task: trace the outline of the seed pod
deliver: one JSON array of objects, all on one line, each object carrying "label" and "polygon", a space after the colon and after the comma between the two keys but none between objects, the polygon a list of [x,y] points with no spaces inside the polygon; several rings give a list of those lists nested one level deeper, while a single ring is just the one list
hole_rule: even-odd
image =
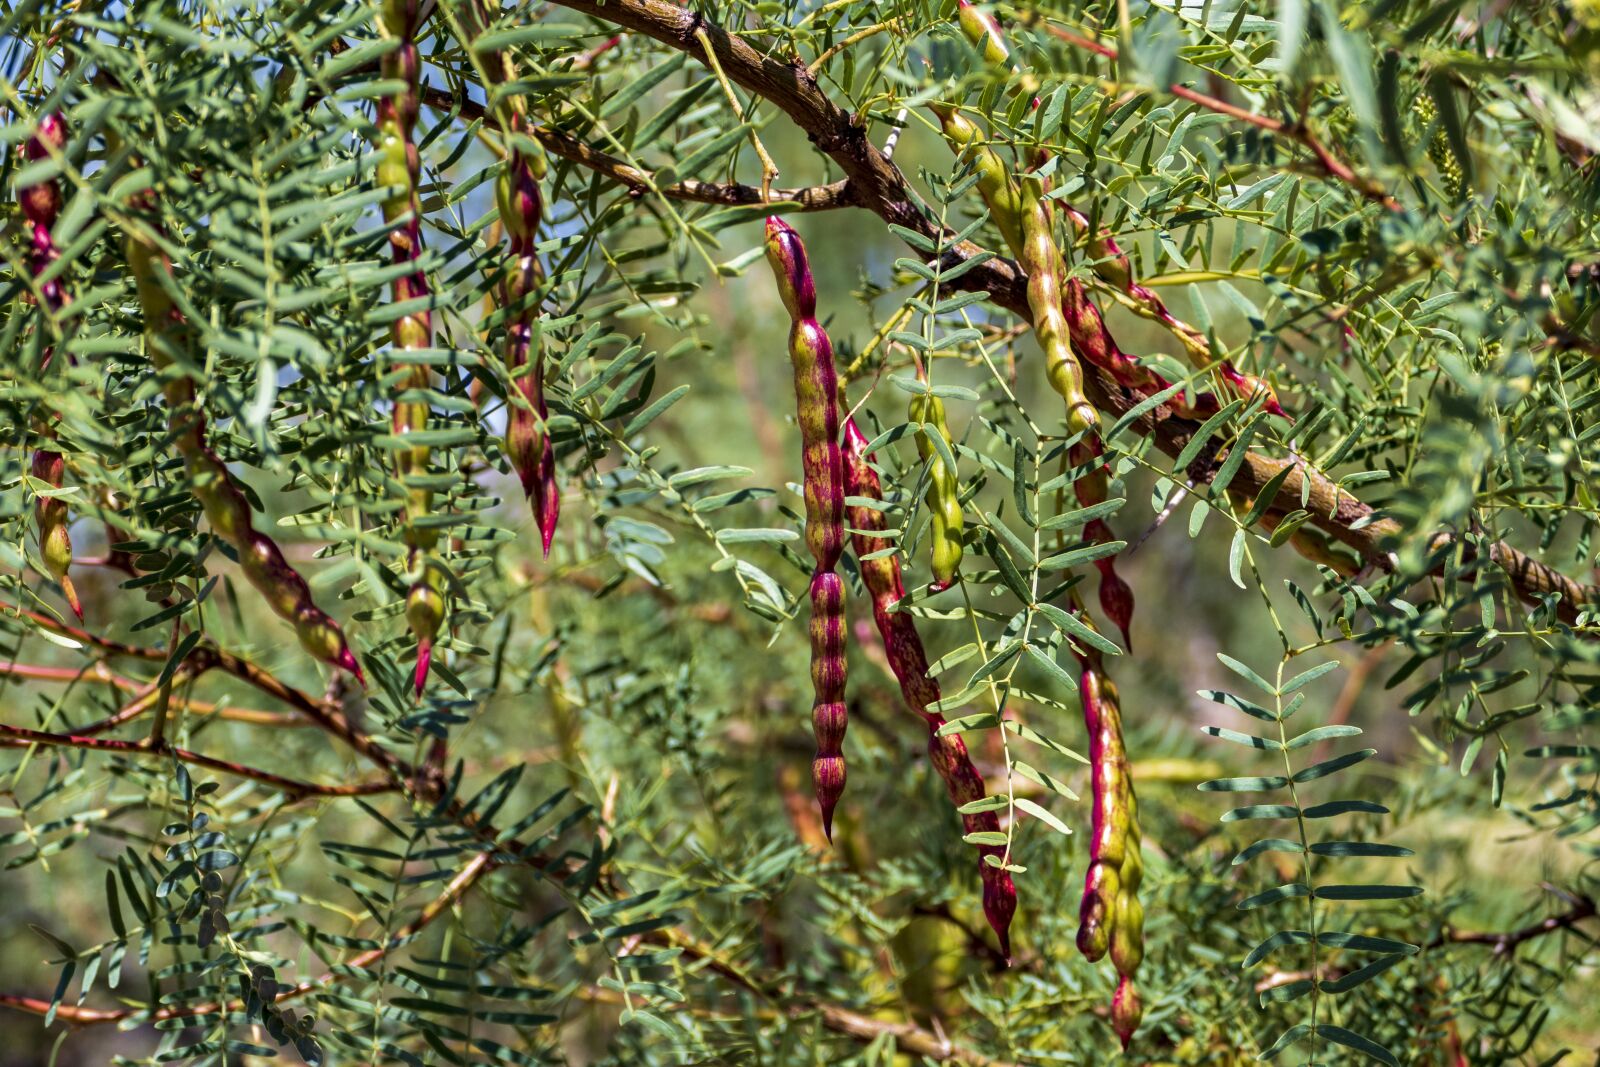
[{"label": "seed pod", "polygon": [[792,322],[788,345],[793,372],[802,445],[803,480],[806,513],[805,540],[816,565],[811,584],[811,673],[814,697],[812,716],[817,748],[812,769],[814,787],[830,842],[833,812],[845,785],[846,771],[841,745],[847,728],[845,624],[843,609],[843,584],[836,572],[844,541],[844,478],[839,440],[838,385],[831,343],[815,317],[815,289],[804,247],[796,231],[774,215],[766,220],[765,251]]},{"label": "seed pod", "polygon": [[412,632],[418,635],[418,652],[414,680],[416,692],[420,695],[424,687],[431,663],[433,640],[445,616],[446,604],[443,593],[443,582],[437,567],[430,566],[423,560],[425,573],[411,585],[406,598],[405,615]]},{"label": "seed pod", "polygon": [[[399,45],[380,60],[383,77],[403,84],[395,94],[380,99],[377,106],[378,150],[377,183],[394,190],[381,202],[385,221],[390,224],[389,241],[393,264],[414,267],[422,252],[421,208],[419,192],[420,158],[412,137],[419,106],[420,59],[414,38],[419,26],[419,0],[384,0],[379,14],[385,34],[398,39]],[[433,646],[443,614],[443,600],[431,597],[426,587],[432,569],[441,565],[432,554],[438,538],[435,530],[418,522],[431,512],[432,492],[423,484],[431,458],[431,447],[414,443],[396,452],[396,474],[406,489],[403,536],[408,548],[408,570],[415,576],[407,600],[407,619],[419,647],[415,683],[418,697],[424,688]],[[433,383],[426,364],[400,364],[399,391],[393,402],[392,431],[400,440],[427,429],[430,407],[425,395]],[[392,328],[393,347],[399,353],[429,348],[432,342],[431,313],[425,308],[397,317]],[[428,297],[431,291],[424,271],[414,268],[393,281],[393,298],[398,303]],[[410,609],[413,600],[427,608]]]},{"label": "seed pod", "polygon": [[534,513],[540,531],[544,556],[548,557],[559,515],[560,497],[556,481],[554,455],[547,433],[548,408],[544,393],[544,353],[534,326],[538,308],[523,303],[544,278],[535,250],[536,233],[541,220],[542,204],[535,160],[518,149],[512,153],[496,187],[500,218],[510,241],[510,257],[503,297],[506,305],[519,307],[507,331],[507,367],[522,403],[508,404],[506,450]]},{"label": "seed pod", "polygon": [[[947,103],[931,105],[952,150],[972,165],[979,178],[977,188],[1003,238],[1025,268],[1030,256],[1025,254],[1025,218],[1033,221],[1035,230],[1050,235],[1049,211],[1037,197],[1032,207],[999,154],[985,145],[979,129]],[[1098,330],[1098,315],[1078,282],[1069,280],[1059,302],[1068,324],[1077,323],[1083,335],[1096,341],[1080,353],[1087,361],[1109,373],[1123,387],[1147,395],[1167,389],[1169,382],[1120,351],[1103,330]],[[1063,362],[1050,378],[1055,387],[1058,375],[1064,387],[1081,395],[1081,368],[1076,376],[1071,373],[1075,365]],[[1187,415],[1207,415],[1217,409],[1215,402],[1185,408],[1178,397],[1168,402]],[[1053,253],[1054,278],[1065,278],[1065,263],[1057,250]],[[1063,333],[1068,357],[1076,355],[1070,346],[1071,333]],[[1086,417],[1093,414],[1092,407],[1071,409]],[[1044,249],[1039,246],[1032,254],[1037,257]],[[1056,365],[1047,363],[1047,374]],[[1048,248],[1055,248],[1052,236]],[[1048,278],[1040,282],[1047,287]]]},{"label": "seed pod", "polygon": [[[916,431],[917,451],[928,467],[928,486],[924,499],[930,511],[931,561],[932,581],[929,586],[930,591],[942,591],[953,583],[963,556],[964,517],[959,497],[959,482],[954,471],[950,470],[940,450],[933,443],[926,429]],[[909,419],[925,427],[932,427],[949,447],[953,443],[947,427],[942,399],[930,393],[914,395],[909,404]]]},{"label": "seed pod", "polygon": [[[1134,282],[1129,260],[1109,234],[1102,231],[1090,234],[1087,251],[1097,277],[1136,300],[1146,314],[1175,331],[1193,357],[1207,364],[1212,360],[1208,341],[1197,329],[1173,317],[1155,292]],[[1120,384],[1146,394],[1163,391],[1170,384],[1111,346],[1080,353],[1089,362],[1111,373]],[[968,39],[983,49],[986,60],[998,66],[1009,65],[1009,52],[997,21],[962,0],[957,18]],[[988,157],[975,163],[980,177],[979,188],[1014,254],[1021,256],[1020,244],[1006,231],[1004,221],[1010,215],[1000,209],[985,188],[986,180],[992,187],[998,180],[990,172],[1004,177],[1008,169],[993,150],[981,149]],[[965,130],[944,124],[945,135],[958,152],[977,138],[977,129],[967,122]],[[1191,407],[1176,398],[1168,403],[1186,415],[1204,417],[1217,409],[1214,402]],[[1061,205],[1073,226],[1085,234],[1091,229],[1088,218],[1063,201]],[[1040,168],[1051,158],[1047,149],[1038,149],[1031,164]],[[1268,410],[1274,414],[1283,414],[1274,397],[1269,397]],[[943,124],[946,112],[954,113],[946,104],[934,107]],[[1071,319],[1070,299],[1063,307]],[[1035,97],[1031,103],[1036,109],[1041,102]],[[1065,278],[1064,265],[1057,269]],[[1015,213],[1020,228],[1020,211]],[[1258,387],[1252,379],[1251,391]]]},{"label": "seed pod", "polygon": [[1091,650],[1080,654],[1080,695],[1090,742],[1093,829],[1077,941],[1081,953],[1093,962],[1108,951],[1121,978],[1112,1008],[1113,1022],[1125,1049],[1143,1011],[1131,981],[1143,958],[1143,910],[1137,896],[1143,872],[1137,805],[1122,733],[1120,702],[1115,684],[1105,674],[1098,653]]},{"label": "seed pod", "polygon": [[[1214,361],[1209,341],[1198,329],[1174,316],[1155,292],[1135,281],[1128,256],[1111,236],[1103,230],[1091,233],[1090,219],[1068,205],[1064,212],[1074,228],[1088,236],[1087,252],[1096,276],[1132,299],[1136,310],[1167,327],[1179,338],[1196,367],[1212,366],[1219,385],[1240,396],[1248,398],[1259,392],[1265,394],[1264,407],[1270,414],[1287,419],[1287,415],[1269,384],[1258,377],[1241,373],[1228,360]],[[1217,409],[1214,403],[1203,409],[1195,408],[1185,413],[1202,414]],[[1153,380],[1150,384],[1154,392],[1167,387],[1165,383],[1157,386]]]},{"label": "seed pod", "polygon": [[1022,227],[1024,243],[1019,262],[1028,277],[1028,298],[1035,333],[1046,357],[1046,375],[1052,387],[1066,402],[1068,427],[1074,433],[1083,433],[1098,426],[1098,415],[1084,394],[1082,369],[1072,349],[1067,321],[1062,310],[1062,261],[1053,237],[1051,223],[1042,198],[1042,189],[1037,179],[1025,177],[1022,184]]},{"label": "seed pod", "polygon": [[1124,1051],[1126,1051],[1142,1017],[1142,1002],[1131,976],[1122,974],[1113,997],[1111,1012],[1112,1025],[1120,1040]]},{"label": "seed pod", "polygon": [[[939,683],[929,676],[929,661],[912,615],[894,609],[905,593],[898,556],[885,554],[894,544],[882,535],[886,525],[882,512],[863,503],[848,506],[848,522],[862,580],[872,600],[874,621],[908,709],[922,716],[929,732],[929,760],[945,784],[951,803],[958,807],[985,799],[986,790],[960,734],[939,735],[946,718],[933,707],[942,699]],[[1009,960],[1011,953],[1009,930],[1016,907],[1016,892],[1011,874],[999,865],[1007,854],[1004,846],[978,845],[984,916],[995,931],[1002,954]],[[881,484],[865,450],[867,442],[853,420],[845,420],[843,454],[846,495],[864,500],[882,500]],[[992,810],[962,815],[965,833],[999,833],[999,818]]]},{"label": "seed pod", "polygon": [[1124,768],[1116,756],[1116,742],[1109,739],[1100,674],[1090,664],[1084,664],[1080,680],[1080,696],[1090,743],[1092,810],[1089,866],[1086,871],[1077,942],[1081,953],[1092,962],[1098,960],[1109,946],[1110,928],[1114,921],[1124,843],[1120,787]]},{"label": "seed pod", "polygon": [[1239,371],[1229,360],[1222,360],[1215,363],[1214,373],[1230,390],[1238,396],[1248,400],[1260,395],[1263,401],[1263,407],[1270,414],[1287,420],[1289,416],[1280,403],[1270,383],[1260,377]]},{"label": "seed pod", "polygon": [[1005,65],[1009,59],[1009,52],[1004,40],[1003,33],[993,17],[975,7],[967,0],[960,0],[958,8],[958,23],[971,41],[981,45],[985,59],[990,63],[998,66]]},{"label": "seed pod", "polygon": [[[1062,309],[1074,337],[1081,344],[1077,351],[1084,361],[1105,371],[1123,388],[1147,396],[1167,390],[1171,383],[1121,350],[1104,326],[1103,320],[1081,280],[1069,278],[1064,287]],[[1206,416],[1220,410],[1215,398],[1209,394],[1198,397],[1194,405],[1185,405],[1181,396],[1175,396],[1165,403],[1187,417]]]},{"label": "seed pod", "polygon": [[[338,624],[318,608],[303,577],[290,565],[273,539],[254,529],[250,504],[227,469],[206,443],[204,414],[198,409],[193,381],[177,371],[172,356],[190,343],[189,327],[160,280],[171,275],[172,266],[158,245],[146,232],[130,231],[126,240],[126,257],[143,312],[146,347],[157,370],[163,376],[169,428],[184,459],[187,477],[215,535],[233,547],[246,578],[262,594],[274,612],[292,624],[302,646],[318,660],[349,671],[364,683],[363,673]],[[133,197],[132,208],[148,213],[154,210],[154,197],[148,190]]]},{"label": "seed pod", "polygon": [[[1115,556],[1108,556],[1094,561],[1100,573],[1099,599],[1103,615],[1121,630],[1125,649],[1132,651],[1130,630],[1134,599],[1131,587],[1116,573]],[[1074,489],[1079,505],[1088,507],[1105,502],[1109,497],[1107,469],[1103,463],[1096,464],[1075,482]],[[1098,441],[1091,443],[1081,442],[1073,446],[1069,457],[1076,467],[1093,462],[1103,451]],[[1115,539],[1112,530],[1104,520],[1094,519],[1084,527],[1085,537],[1094,542],[1107,542]]]},{"label": "seed pod", "polygon": [[945,138],[960,159],[970,164],[978,175],[977,188],[989,211],[991,218],[1014,255],[1021,256],[1023,246],[1021,193],[1011,176],[1010,169],[996,151],[986,145],[979,128],[949,105],[936,103],[930,107],[940,122]]},{"label": "seed pod", "polygon": [[[35,516],[41,555],[49,574],[60,586],[63,596],[79,620],[83,620],[83,609],[68,571],[72,560],[72,548],[68,527],[69,517],[66,503],[58,497],[39,496],[35,506]],[[31,465],[32,477],[59,489],[63,485],[64,461],[60,452],[40,448],[33,453]]]},{"label": "seed pod", "polygon": [[[80,621],[84,618],[82,606],[68,573],[72,559],[68,507],[61,498],[40,496],[35,503],[35,517],[40,551],[47,571],[60,587],[65,600]],[[61,207],[60,183],[53,178],[18,189],[22,211],[32,227],[30,268],[35,280],[41,277],[60,256],[51,234]],[[35,135],[25,144],[24,155],[30,162],[47,158],[53,150],[59,154],[66,142],[66,130],[58,114],[41,115]],[[36,449],[31,458],[32,476],[56,489],[62,488],[65,465],[60,452],[50,449]],[[51,312],[59,312],[68,302],[59,278],[37,283],[42,301]],[[50,364],[54,349],[47,345],[42,354],[39,368],[41,372]],[[44,428],[42,434],[53,437],[51,428]]]},{"label": "seed pod", "polygon": [[[18,189],[19,198],[24,215],[32,227],[30,264],[33,276],[40,277],[59,257],[59,252],[54,243],[52,231],[61,207],[62,199],[59,180],[52,178]],[[24,146],[24,156],[30,162],[42,160],[62,151],[66,142],[66,132],[64,124],[58,115],[51,113],[40,117],[37,131]],[[59,311],[66,303],[65,294],[58,277],[40,284],[41,297],[51,311]],[[50,351],[46,350],[41,365],[47,365],[50,359]]]}]

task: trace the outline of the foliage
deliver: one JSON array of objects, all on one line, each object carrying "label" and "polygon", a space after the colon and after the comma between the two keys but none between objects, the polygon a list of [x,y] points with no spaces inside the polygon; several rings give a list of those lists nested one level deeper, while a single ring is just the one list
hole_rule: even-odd
[{"label": "foliage", "polygon": [[[577,1063],[1228,1063],[1254,1059],[1421,1064],[1584,1062],[1592,1053],[1600,781],[1595,438],[1600,435],[1599,17],[1591,5],[1469,5],[1450,0],[1011,4],[663,2],[16,0],[0,9],[4,161],[0,518],[0,846],[11,921],[0,931],[5,1035],[34,1062]],[[784,304],[763,261],[762,218],[776,213],[804,237],[842,394],[880,488],[842,501],[886,548],[843,556],[850,778],[827,840],[806,780],[811,559]],[[1113,680],[1139,815],[1127,829],[1144,927],[1140,1025],[1124,1055],[1114,970],[1075,949],[1095,788],[1078,681],[1087,663]],[[907,588],[880,643],[863,567],[892,557]],[[1011,947],[994,947],[979,877],[1017,887]],[[942,690],[892,672],[914,637]],[[937,764],[958,734],[984,782]]]}]

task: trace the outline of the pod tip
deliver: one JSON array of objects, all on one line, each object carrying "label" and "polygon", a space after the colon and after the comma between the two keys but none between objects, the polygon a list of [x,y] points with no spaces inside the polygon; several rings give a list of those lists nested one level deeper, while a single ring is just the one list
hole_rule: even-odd
[{"label": "pod tip", "polygon": [[59,582],[64,598],[80,623],[84,622],[84,613],[82,605],[71,579],[65,575],[61,575]]},{"label": "pod tip", "polygon": [[362,686],[367,687],[364,674],[351,648],[343,647],[340,652],[336,662],[337,666],[350,672]]},{"label": "pod tip", "polygon": [[414,680],[415,695],[419,700],[422,696],[431,665],[432,642],[431,638],[423,638],[419,640]]}]

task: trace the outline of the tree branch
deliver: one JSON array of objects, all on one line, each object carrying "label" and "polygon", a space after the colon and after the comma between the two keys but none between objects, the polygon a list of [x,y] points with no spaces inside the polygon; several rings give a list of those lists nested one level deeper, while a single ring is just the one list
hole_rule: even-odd
[{"label": "tree branch", "polygon": [[95,646],[111,655],[149,660],[160,661],[167,659],[167,652],[161,649],[130,645],[99,636],[83,629],[69,625],[51,615],[12,605],[0,605],[0,611],[8,613],[14,617],[25,618],[46,630],[84,645]]},{"label": "tree branch", "polygon": [[556,0],[562,6],[651,37],[703,61],[705,53],[696,34],[703,33],[707,47],[730,80],[774,104],[807,133],[813,143],[839,165],[850,179],[853,200],[893,222],[931,233],[932,227],[912,202],[901,172],[868,141],[864,123],[835,105],[820,88],[817,80],[798,59],[786,63],[762,54],[745,40],[734,36],[690,9],[657,0]]},{"label": "tree branch", "polygon": [[[1166,90],[1173,95],[1214,112],[1225,115],[1301,145],[1311,151],[1322,173],[1349,186],[1364,198],[1382,205],[1389,211],[1400,211],[1399,203],[1374,182],[1357,174],[1352,167],[1318,139],[1301,123],[1290,123],[1255,113],[1247,109],[1174,82]],[[1046,22],[1044,29],[1052,35],[1080,49],[1091,52],[1115,62],[1120,56],[1116,48]]]},{"label": "tree branch", "polygon": [[1502,932],[1443,929],[1423,947],[1430,949],[1437,948],[1447,944],[1472,944],[1489,946],[1495,955],[1507,955],[1522,944],[1553,932],[1572,929],[1575,925],[1597,916],[1597,903],[1591,896],[1573,896],[1547,883],[1542,886],[1546,891],[1562,897],[1570,902],[1569,910],[1514,930]]},{"label": "tree branch", "polygon": [[[728,78],[767,99],[793,120],[846,174],[857,203],[888,221],[934,237],[938,228],[914,205],[903,175],[868,139],[859,119],[832,103],[800,61],[784,63],[759,52],[746,41],[706,22],[701,15],[660,0],[555,0],[559,5],[646,35],[693,56],[700,55],[696,33],[703,30]],[[1251,451],[1228,488],[1256,497],[1284,467],[1296,466],[1278,489],[1273,506],[1282,514],[1299,509],[1302,483],[1307,483],[1309,520],[1336,540],[1356,550],[1367,565],[1388,571],[1394,564],[1387,545],[1404,531],[1391,519],[1375,520],[1371,508],[1318,472],[1308,472],[1290,459],[1273,459]],[[1065,296],[1073,346],[1085,355],[1086,377],[1092,400],[1115,417],[1123,415],[1146,397],[1120,386],[1095,365],[1120,350],[1080,282],[1069,282]],[[1571,622],[1582,606],[1600,600],[1600,590],[1579,583],[1502,542],[1489,547],[1490,559],[1504,570],[1521,598],[1531,601],[1553,592],[1561,596],[1560,617]],[[964,289],[987,291],[995,304],[1027,319],[1026,279],[1013,262],[996,256],[962,275],[955,284]],[[1163,404],[1138,420],[1166,455],[1177,457],[1199,426]],[[947,252],[947,268],[984,253],[965,241]],[[1282,135],[1304,140],[1310,133],[1257,115],[1254,124],[1271,123]],[[1209,481],[1217,467],[1213,464],[1195,473],[1194,481]],[[1435,535],[1435,549],[1455,543],[1452,534]],[[1096,44],[1098,54],[1115,51]]]},{"label": "tree branch", "polygon": [[0,747],[16,748],[37,745],[109,752],[140,758],[170,757],[179,761],[267,784],[297,798],[311,796],[343,797],[368,795],[393,791],[398,787],[391,780],[345,785],[326,785],[289,778],[272,772],[165,744],[152,745],[140,742],[47,732],[0,723]]},{"label": "tree branch", "polygon": [[[857,206],[855,194],[847,179],[813,187],[771,189],[765,197],[759,187],[736,183],[719,183],[691,180],[658,185],[651,173],[551,127],[539,125],[528,131],[548,152],[606,176],[627,187],[638,196],[652,191],[670,199],[729,206],[772,204],[776,210],[786,203],[798,204],[799,212],[816,212]],[[469,98],[455,96],[445,89],[424,86],[421,92],[422,102],[439,111],[458,113],[470,119],[481,120],[489,127],[499,129],[500,123],[483,105]]]},{"label": "tree branch", "polygon": [[[1542,888],[1571,902],[1570,910],[1511,931],[1459,931],[1446,927],[1422,946],[1425,951],[1453,944],[1489,946],[1495,956],[1508,955],[1520,945],[1553,932],[1572,929],[1579,923],[1596,916],[1597,906],[1593,897],[1575,896],[1546,883]],[[1275,970],[1264,975],[1254,985],[1257,994],[1314,976],[1310,971],[1287,971]],[[1318,976],[1324,982],[1336,979],[1350,972],[1347,966],[1324,967]]]},{"label": "tree branch", "polygon": [[949,1038],[931,1033],[913,1023],[888,1021],[864,1015],[836,1005],[820,1003],[797,1007],[796,1012],[815,1007],[827,1027],[866,1042],[871,1042],[887,1034],[893,1037],[901,1050],[942,1062],[951,1060],[979,1067],[1017,1067],[1008,1061],[999,1060],[956,1045]]},{"label": "tree branch", "polygon": [[[100,661],[81,668],[54,667],[13,662],[0,662],[0,675],[39,681],[72,683],[82,679],[108,684],[119,691],[140,693],[131,703],[101,722],[79,727],[76,732],[81,735],[101,733],[134,716],[133,709],[137,706],[144,711],[143,701],[154,691],[152,686],[111,671]],[[173,697],[175,705],[199,715],[213,715],[226,720],[282,728],[301,728],[311,725],[301,719],[265,710]]]}]

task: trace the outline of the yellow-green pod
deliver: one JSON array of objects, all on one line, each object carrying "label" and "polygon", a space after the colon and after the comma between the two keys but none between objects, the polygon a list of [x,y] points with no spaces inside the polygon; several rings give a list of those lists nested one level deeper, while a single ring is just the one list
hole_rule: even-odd
[{"label": "yellow-green pod", "polygon": [[[919,428],[916,435],[919,454],[929,467],[928,484],[925,501],[930,510],[932,591],[941,591],[952,584],[959,569],[963,552],[964,517],[959,500],[959,483],[955,471],[951,470],[926,429]],[[952,441],[946,425],[944,408],[941,399],[925,392],[912,397],[909,408],[909,418],[924,427],[930,427],[951,447]]]},{"label": "yellow-green pod", "polygon": [[1005,162],[996,151],[987,145],[979,128],[954,108],[945,104],[934,104],[931,108],[940,121],[945,138],[960,159],[972,165],[978,177],[977,188],[989,211],[991,218],[1014,255],[1020,256],[1023,242],[1021,194]]}]

